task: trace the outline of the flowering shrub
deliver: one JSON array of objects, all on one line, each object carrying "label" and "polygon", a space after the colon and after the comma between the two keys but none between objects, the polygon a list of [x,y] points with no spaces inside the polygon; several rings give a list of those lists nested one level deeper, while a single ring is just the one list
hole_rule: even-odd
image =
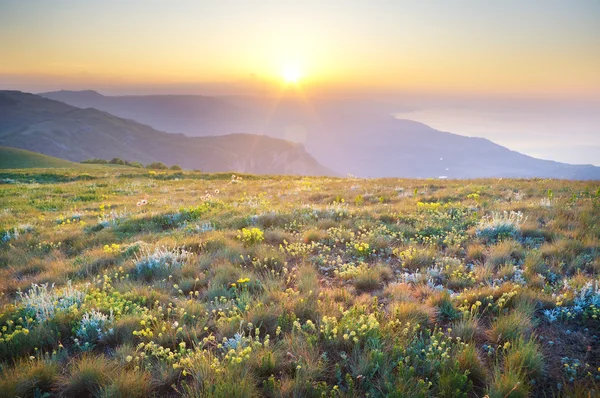
[{"label": "flowering shrub", "polygon": [[367,339],[378,339],[380,335],[380,324],[375,314],[366,314],[356,307],[342,312],[340,318],[324,316],[321,320],[319,328],[319,332],[324,340],[334,342],[341,344],[357,344],[366,342]]},{"label": "flowering shrub", "polygon": [[[467,397],[469,392],[472,388],[472,382],[468,376],[470,372],[462,369],[458,359],[468,352],[468,344],[448,337],[439,329],[429,330],[417,325],[409,325],[403,329],[402,333],[408,341],[403,350],[401,359],[398,364],[399,371],[410,377],[418,390],[426,396],[438,396],[442,395],[456,397]],[[419,373],[414,372],[419,369]]]},{"label": "flowering shrub", "polygon": [[363,262],[356,263],[354,262],[343,262],[339,263],[335,262],[334,275],[342,280],[349,280],[356,277],[361,273],[369,269],[369,265]]},{"label": "flowering shrub", "polygon": [[81,220],[82,215],[79,213],[74,213],[70,216],[65,216],[61,215],[55,222],[59,225],[66,225],[73,224],[77,223],[85,225]]},{"label": "flowering shrub", "polygon": [[326,251],[330,248],[325,247],[321,244],[314,241],[309,243],[299,242],[295,242],[291,243],[285,240],[279,245],[279,249],[281,253],[285,254],[291,257],[300,258],[308,256],[308,255],[317,251]]},{"label": "flowering shrub", "polygon": [[349,243],[346,245],[349,247],[353,250],[354,255],[358,257],[368,257],[372,251],[369,244],[365,242],[360,242],[358,243],[354,243],[353,245]]},{"label": "flowering shrub", "polygon": [[46,327],[46,325],[39,325],[55,318],[58,313],[65,313],[69,311],[76,313],[83,303],[86,294],[72,286],[69,280],[67,284],[62,290],[54,289],[54,284],[50,287],[46,284],[39,285],[35,284],[25,293],[18,291],[17,294],[19,298],[16,304],[10,307],[4,313],[0,314],[0,319],[3,323],[0,332],[0,353],[6,354],[3,350],[2,344],[13,344],[14,350],[19,350],[23,341],[33,328],[40,327]]},{"label": "flowering shrub", "polygon": [[459,291],[474,285],[476,281],[475,278],[474,273],[469,267],[462,264],[453,267],[447,265],[444,271],[447,277],[447,281],[446,283],[449,289],[458,290]]},{"label": "flowering shrub", "polygon": [[258,228],[252,228],[248,229],[243,227],[238,233],[237,238],[241,241],[246,245],[250,245],[258,243],[264,241],[264,233]]},{"label": "flowering shrub", "polygon": [[121,246],[113,243],[114,244],[108,245],[104,245],[103,250],[104,253],[107,254],[111,255],[112,254],[120,254],[121,252]]},{"label": "flowering shrub", "polygon": [[402,262],[402,267],[407,268],[414,270],[419,269],[423,267],[429,267],[433,265],[435,261],[435,259],[431,250],[420,248],[413,247],[411,246],[404,250],[401,250],[397,248],[393,250],[393,255],[397,257]]}]

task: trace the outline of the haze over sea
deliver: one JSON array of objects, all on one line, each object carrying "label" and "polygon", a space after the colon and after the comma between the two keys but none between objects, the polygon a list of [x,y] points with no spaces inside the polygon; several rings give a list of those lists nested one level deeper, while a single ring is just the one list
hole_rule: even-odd
[{"label": "haze over sea", "polygon": [[524,101],[506,101],[484,101],[478,101],[447,103],[439,102],[421,106],[410,106],[394,114],[397,118],[415,120],[426,124],[438,130],[469,136],[486,138],[511,149],[539,158],[577,164],[587,164],[600,165],[600,102],[588,101],[540,101],[528,103]]}]

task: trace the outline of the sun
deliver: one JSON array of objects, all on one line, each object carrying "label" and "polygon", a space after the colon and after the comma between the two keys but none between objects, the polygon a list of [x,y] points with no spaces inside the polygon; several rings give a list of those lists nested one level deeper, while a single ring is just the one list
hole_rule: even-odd
[{"label": "sun", "polygon": [[297,67],[288,66],[283,69],[282,73],[282,77],[286,84],[293,84],[297,83],[301,79],[302,75],[300,71]]}]

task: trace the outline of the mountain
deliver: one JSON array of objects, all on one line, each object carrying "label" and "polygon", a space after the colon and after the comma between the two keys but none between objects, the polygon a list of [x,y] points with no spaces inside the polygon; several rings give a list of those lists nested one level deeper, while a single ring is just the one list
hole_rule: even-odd
[{"label": "mountain", "polygon": [[253,120],[253,113],[216,98],[197,95],[163,95],[141,96],[104,96],[95,91],[90,90],[78,91],[61,91],[39,94],[39,95],[81,108],[93,108],[104,111],[116,116],[128,119],[132,119],[151,126],[159,130],[196,136],[221,135],[238,132],[253,132],[251,127],[257,120]]},{"label": "mountain", "polygon": [[153,95],[105,96],[93,90],[74,91],[63,90],[38,94],[43,97],[55,100],[81,108],[95,108],[112,114],[116,116],[135,120],[160,130],[194,136],[219,135],[242,132],[271,135],[283,138],[289,134],[290,128],[300,127],[313,130],[321,126],[324,121],[349,128],[356,125],[357,117],[370,122],[374,117],[387,118],[392,111],[399,111],[396,107],[383,103],[366,100],[360,100],[337,98],[327,98],[309,101],[297,96],[295,92],[285,93],[277,97],[239,96],[227,96],[211,97],[199,95]]},{"label": "mountain", "polygon": [[265,174],[331,175],[335,173],[318,163],[305,149],[303,145],[265,136],[242,134],[207,137],[191,137],[181,134],[169,134],[131,120],[124,119],[92,108],[83,109],[38,96],[17,91],[0,91],[0,145],[25,149],[73,161],[79,161],[91,158],[111,159],[115,157],[145,163],[160,161],[168,165],[177,164],[186,169],[200,169],[207,172],[232,171]]},{"label": "mountain", "polygon": [[475,178],[484,177],[533,177],[575,179],[600,179],[600,168],[589,165],[573,165],[538,159],[513,151],[482,138],[473,138],[436,130],[421,123],[409,120],[398,120],[390,115],[396,110],[392,104],[346,98],[318,98],[309,100],[298,93],[290,92],[275,98],[239,96],[210,97],[189,95],[105,96],[93,91],[78,92],[70,91],[59,91],[40,95],[77,106],[91,106],[168,131],[197,136],[243,133],[263,134],[268,136],[302,142],[308,151],[326,166],[341,173],[367,177]]},{"label": "mountain", "polygon": [[42,168],[64,168],[83,167],[83,165],[54,157],[49,156],[30,151],[10,147],[0,146],[0,169]]}]

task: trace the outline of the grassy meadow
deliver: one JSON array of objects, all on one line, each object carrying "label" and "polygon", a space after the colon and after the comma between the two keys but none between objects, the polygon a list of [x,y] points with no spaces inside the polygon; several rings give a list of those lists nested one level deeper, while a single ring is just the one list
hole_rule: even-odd
[{"label": "grassy meadow", "polygon": [[0,170],[0,397],[147,397],[158,396],[215,397],[484,397],[589,397],[600,393],[600,182],[495,179],[460,181],[259,176],[147,170],[98,166],[81,169]]}]

